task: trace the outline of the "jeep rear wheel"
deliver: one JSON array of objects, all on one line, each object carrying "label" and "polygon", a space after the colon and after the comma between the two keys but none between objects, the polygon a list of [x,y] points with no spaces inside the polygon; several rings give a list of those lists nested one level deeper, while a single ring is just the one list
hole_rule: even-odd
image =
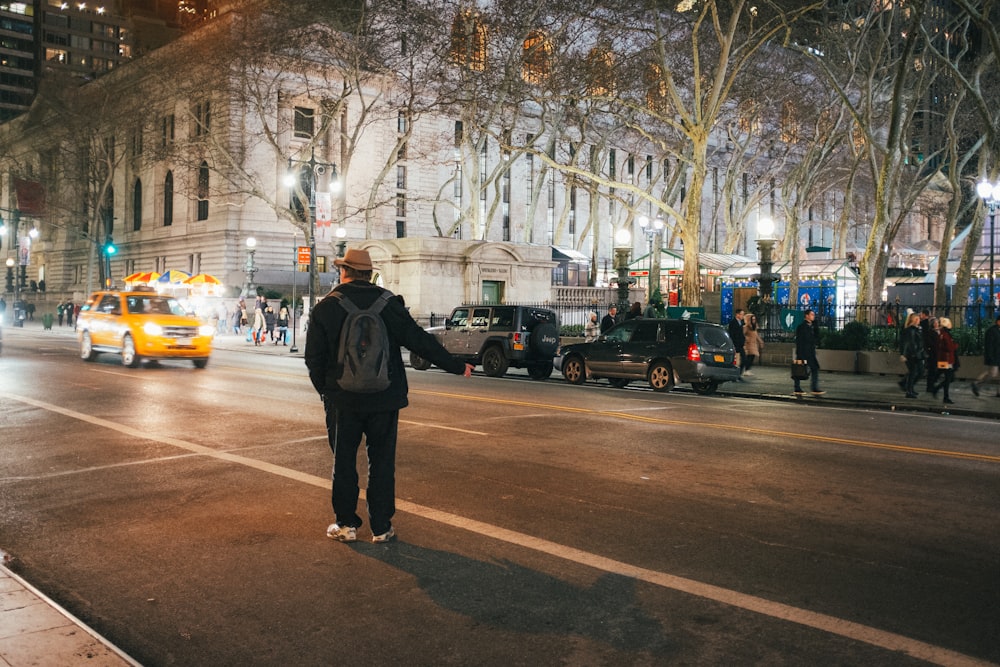
[{"label": "jeep rear wheel", "polygon": [[572,384],[583,384],[586,379],[586,372],[585,363],[582,357],[574,355],[566,358],[563,363],[562,368],[562,372],[566,380]]},{"label": "jeep rear wheel", "polygon": [[411,351],[409,357],[409,362],[411,367],[416,370],[426,370],[430,368],[432,364],[422,357]]},{"label": "jeep rear wheel", "polygon": [[503,377],[510,365],[500,346],[493,345],[486,349],[483,355],[482,365],[486,375],[493,377]]},{"label": "jeep rear wheel", "polygon": [[549,378],[553,370],[553,366],[552,362],[543,362],[545,363],[535,364],[528,368],[528,373],[530,378],[536,380],[543,380]]},{"label": "jeep rear wheel", "polygon": [[673,388],[674,384],[673,374],[671,366],[665,362],[657,362],[649,369],[648,380],[650,385],[654,391],[661,392],[669,391]]},{"label": "jeep rear wheel", "polygon": [[554,356],[559,346],[559,338],[558,331],[555,324],[551,322],[540,322],[533,328],[529,341],[529,348],[536,357],[545,358],[550,358]]}]

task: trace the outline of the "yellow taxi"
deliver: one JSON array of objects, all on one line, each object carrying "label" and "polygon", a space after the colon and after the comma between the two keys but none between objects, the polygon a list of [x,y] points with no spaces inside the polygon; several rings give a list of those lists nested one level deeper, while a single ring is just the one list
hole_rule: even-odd
[{"label": "yellow taxi", "polygon": [[186,313],[177,300],[150,290],[135,289],[122,291],[102,291],[94,293],[81,309],[76,325],[81,358],[88,361],[93,360],[99,352],[119,353],[125,366],[136,367],[144,360],[173,359],[190,359],[196,368],[205,368],[210,355],[215,328]]}]

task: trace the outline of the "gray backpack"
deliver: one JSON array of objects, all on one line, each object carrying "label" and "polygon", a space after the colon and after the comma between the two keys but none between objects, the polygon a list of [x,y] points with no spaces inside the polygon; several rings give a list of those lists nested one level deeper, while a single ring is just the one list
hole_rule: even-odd
[{"label": "gray backpack", "polygon": [[359,309],[347,296],[334,291],[330,296],[337,298],[347,314],[340,336],[338,362],[343,370],[337,384],[345,391],[357,393],[373,393],[383,391],[390,386],[389,372],[390,346],[388,332],[380,313],[394,295],[386,290],[368,309]]}]

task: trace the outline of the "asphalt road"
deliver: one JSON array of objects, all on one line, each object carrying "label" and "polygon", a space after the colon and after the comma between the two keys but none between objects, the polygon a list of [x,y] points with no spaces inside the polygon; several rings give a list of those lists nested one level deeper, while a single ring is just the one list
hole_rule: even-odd
[{"label": "asphalt road", "polygon": [[948,665],[1000,663],[1000,456],[995,421],[676,393],[664,394],[550,382],[409,372],[411,406],[401,414],[395,543],[342,545],[328,540],[330,459],[321,408],[298,358],[218,351],[205,371],[180,362],[127,370],[114,358],[82,363],[69,339],[6,336],[0,363],[0,549],[13,556],[13,569],[145,665],[745,665]]}]

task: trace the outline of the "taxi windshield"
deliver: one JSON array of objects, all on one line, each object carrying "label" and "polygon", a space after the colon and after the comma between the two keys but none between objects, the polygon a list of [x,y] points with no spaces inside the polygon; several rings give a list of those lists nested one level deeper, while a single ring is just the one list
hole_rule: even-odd
[{"label": "taxi windshield", "polygon": [[170,299],[157,295],[131,295],[127,297],[127,308],[129,313],[138,314],[162,314],[185,315],[184,310],[175,299]]}]

